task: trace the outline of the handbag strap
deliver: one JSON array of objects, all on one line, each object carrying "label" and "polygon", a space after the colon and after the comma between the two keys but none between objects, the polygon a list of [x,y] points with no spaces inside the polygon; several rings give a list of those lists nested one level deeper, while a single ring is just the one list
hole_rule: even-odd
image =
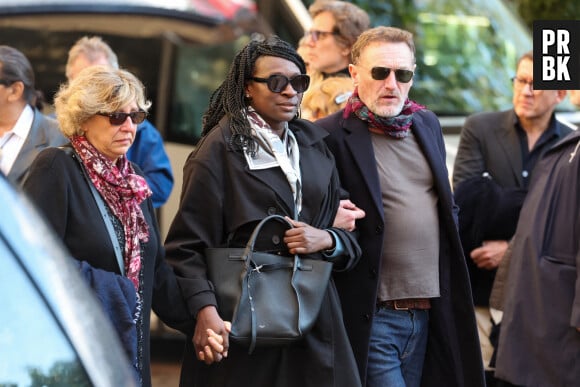
[{"label": "handbag strap", "polygon": [[85,168],[74,148],[67,146],[58,147],[72,156],[78,162],[83,175],[89,187],[101,214],[113,246],[117,262],[122,275],[125,275],[125,270],[122,252],[113,224],[112,220],[105,206],[105,204],[102,198],[91,181]]},{"label": "handbag strap", "polygon": [[[287,263],[283,263],[263,265],[258,266],[252,261],[251,256],[254,250],[254,246],[257,238],[261,230],[266,223],[275,220],[280,221],[285,224],[290,228],[294,227],[285,217],[276,214],[268,216],[262,220],[258,224],[254,229],[247,243],[243,256],[246,268],[246,274],[244,278],[247,289],[251,315],[251,340],[248,352],[250,355],[255,348],[257,340],[257,320],[255,312],[254,298],[252,292],[252,288],[250,280],[253,276],[263,272],[288,269],[294,271],[303,267],[297,254],[295,255],[293,261],[289,259]],[[290,284],[293,288],[298,300],[298,294],[294,284]],[[298,329],[300,328],[298,324]]]}]

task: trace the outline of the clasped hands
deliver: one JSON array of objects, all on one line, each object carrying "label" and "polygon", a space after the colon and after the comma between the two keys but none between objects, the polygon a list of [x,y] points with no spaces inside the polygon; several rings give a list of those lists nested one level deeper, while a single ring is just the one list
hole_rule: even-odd
[{"label": "clasped hands", "polygon": [[197,315],[197,321],[195,331],[192,340],[197,358],[209,365],[220,361],[228,356],[229,342],[229,334],[231,330],[231,322],[222,320],[217,312],[216,307],[211,305],[200,309]]}]

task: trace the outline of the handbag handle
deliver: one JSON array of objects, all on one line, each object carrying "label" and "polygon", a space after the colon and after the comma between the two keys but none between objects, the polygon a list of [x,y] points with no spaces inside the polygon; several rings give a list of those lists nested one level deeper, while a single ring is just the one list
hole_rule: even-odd
[{"label": "handbag handle", "polygon": [[244,260],[246,269],[248,270],[265,271],[284,269],[293,269],[293,271],[299,270],[306,271],[312,271],[312,265],[305,264],[299,257],[296,253],[293,260],[288,260],[288,263],[273,265],[275,264],[257,266],[253,263],[250,257],[254,250],[255,243],[260,232],[264,225],[268,222],[275,220],[282,222],[290,228],[294,227],[284,216],[273,214],[262,219],[254,229],[247,243],[241,259]]},{"label": "handbag handle", "polygon": [[246,267],[248,264],[248,258],[254,250],[254,247],[258,236],[261,230],[265,224],[273,220],[276,220],[281,222],[288,226],[288,228],[293,228],[293,225],[284,217],[280,215],[274,214],[268,216],[261,220],[258,224],[254,229],[247,243],[243,254],[243,258],[246,262]]}]

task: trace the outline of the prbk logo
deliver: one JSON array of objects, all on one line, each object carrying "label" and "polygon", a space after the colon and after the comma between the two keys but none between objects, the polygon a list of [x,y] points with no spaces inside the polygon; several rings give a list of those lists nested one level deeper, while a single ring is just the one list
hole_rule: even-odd
[{"label": "prbk logo", "polygon": [[580,90],[580,20],[550,20],[548,21],[533,21],[534,83],[533,87],[537,90]]}]

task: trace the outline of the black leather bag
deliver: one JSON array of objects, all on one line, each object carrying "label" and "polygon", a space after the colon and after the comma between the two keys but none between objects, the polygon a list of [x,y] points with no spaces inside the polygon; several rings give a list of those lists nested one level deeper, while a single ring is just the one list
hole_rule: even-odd
[{"label": "black leather bag", "polygon": [[293,257],[254,251],[254,244],[264,224],[273,221],[282,221],[291,229],[292,225],[281,215],[272,215],[263,219],[255,228],[245,248],[207,248],[206,253],[209,280],[214,284],[219,314],[224,320],[232,322],[230,340],[249,346],[249,354],[258,346],[284,345],[299,339],[311,329],[318,316],[325,295],[332,269],[332,264],[326,261],[300,258],[297,254]]}]

